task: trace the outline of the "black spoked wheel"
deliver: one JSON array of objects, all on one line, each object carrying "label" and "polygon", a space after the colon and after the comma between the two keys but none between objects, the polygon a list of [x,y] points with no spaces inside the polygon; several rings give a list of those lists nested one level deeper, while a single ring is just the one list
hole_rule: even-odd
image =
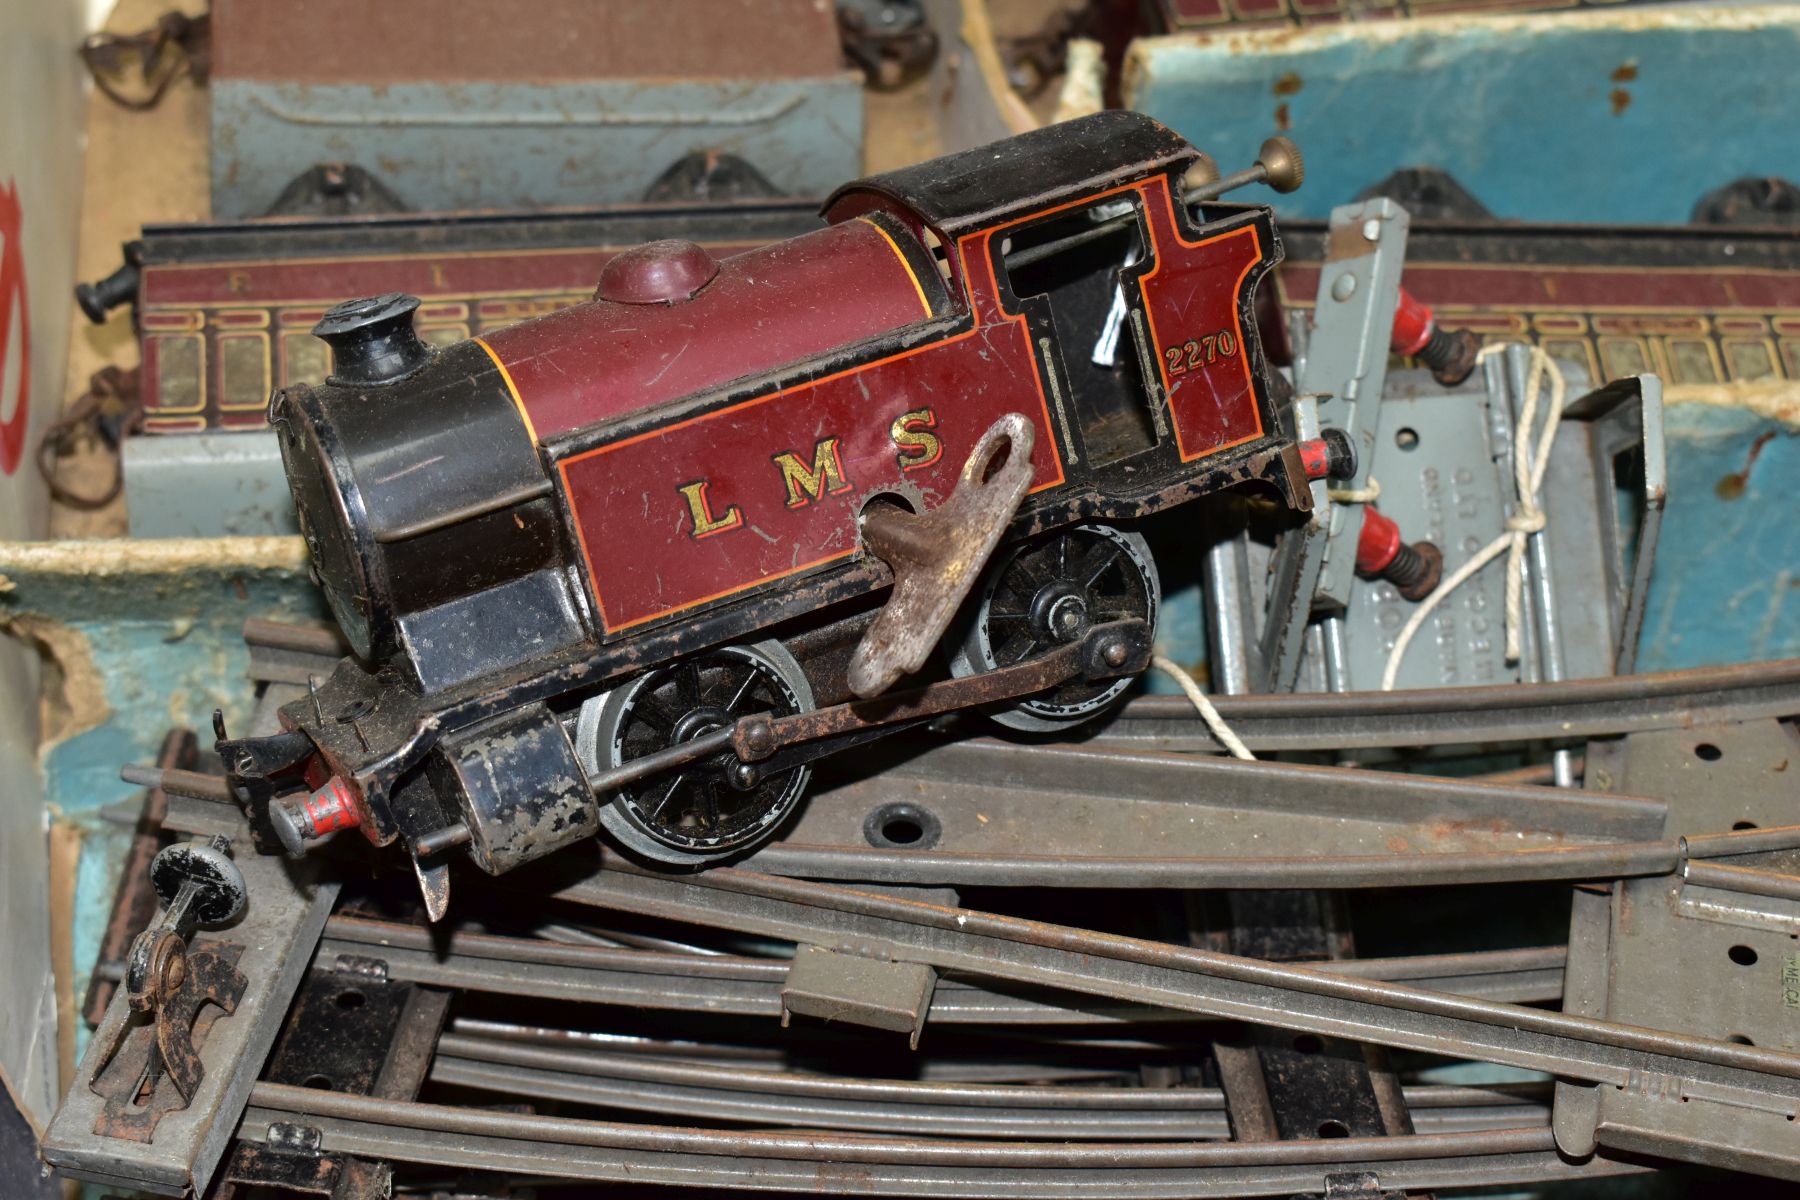
[{"label": "black spoked wheel", "polygon": [[[706,652],[652,671],[582,706],[577,729],[577,747],[590,772],[602,771],[722,728],[749,714],[789,715],[813,708],[813,696],[801,667],[778,642]],[[602,823],[624,847],[658,861],[691,866],[751,847],[770,837],[795,808],[811,773],[805,766],[771,773],[726,753],[651,778],[616,792],[601,810]]]},{"label": "black spoked wheel", "polygon": [[[1000,559],[990,570],[968,628],[951,662],[954,675],[967,676],[1017,664],[1061,645],[1081,639],[1093,625],[1131,618],[1142,619],[1154,630],[1161,590],[1149,549],[1141,535],[1094,524],[1058,531],[1028,542]],[[1104,711],[1131,683],[1129,677],[1092,683],[1073,682],[990,715],[1002,725],[1023,731],[1040,732],[1062,729]]]}]

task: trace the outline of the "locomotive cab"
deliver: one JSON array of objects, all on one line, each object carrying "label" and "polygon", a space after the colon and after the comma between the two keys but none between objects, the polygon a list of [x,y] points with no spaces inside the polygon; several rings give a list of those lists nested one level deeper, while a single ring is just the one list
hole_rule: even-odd
[{"label": "locomotive cab", "polygon": [[[1267,372],[1251,309],[1257,284],[1281,258],[1281,243],[1265,206],[1215,207],[1202,227],[1183,204],[1182,177],[1202,156],[1180,136],[1141,114],[1112,111],[848,185],[826,202],[827,219],[839,222],[879,211],[900,220],[928,247],[954,293],[980,323],[1020,322],[1047,387],[1062,458],[1116,497],[1139,492],[1164,463],[1144,460],[1121,472],[1107,469],[1141,456],[1170,452],[1178,465],[1216,456],[1223,466],[1235,450],[1271,435]],[[1305,507],[1305,497],[1284,472],[1267,476],[1290,506]]]}]

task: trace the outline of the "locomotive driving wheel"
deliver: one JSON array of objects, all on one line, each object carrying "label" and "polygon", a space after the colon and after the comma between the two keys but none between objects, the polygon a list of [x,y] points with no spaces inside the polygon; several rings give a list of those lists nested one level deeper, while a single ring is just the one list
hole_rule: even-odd
[{"label": "locomotive driving wheel", "polygon": [[[952,674],[964,677],[1016,664],[1060,645],[1081,639],[1093,625],[1130,618],[1142,619],[1154,632],[1161,588],[1148,545],[1141,536],[1102,524],[1063,529],[1033,540],[997,557],[981,589],[972,618],[951,663]],[[1127,677],[1090,683],[1077,680],[989,715],[998,723],[1022,732],[1057,731],[1104,711],[1133,681]]]},{"label": "locomotive driving wheel", "polygon": [[[656,669],[583,705],[577,722],[577,750],[590,773],[596,773],[720,729],[749,714],[792,715],[815,707],[811,689],[799,664],[779,642],[767,641],[751,646],[733,646],[705,652]],[[653,860],[680,865],[695,865],[764,840],[791,814],[806,786],[811,771],[806,765],[769,773],[757,764],[740,763],[729,750],[713,758],[668,771],[619,790],[601,809],[601,823],[624,847]]]}]

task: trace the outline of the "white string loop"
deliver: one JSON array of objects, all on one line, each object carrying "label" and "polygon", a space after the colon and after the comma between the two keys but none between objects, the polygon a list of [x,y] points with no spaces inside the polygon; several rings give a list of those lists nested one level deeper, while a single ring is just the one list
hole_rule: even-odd
[{"label": "white string loop", "polygon": [[1152,665],[1172,677],[1181,688],[1217,741],[1238,759],[1254,761],[1255,757],[1224,720],[1189,672],[1167,657],[1155,654],[1152,658]]},{"label": "white string loop", "polygon": [[[1524,399],[1515,431],[1513,457],[1516,511],[1505,523],[1505,531],[1441,581],[1438,587],[1419,604],[1400,631],[1385,665],[1381,686],[1382,691],[1393,691],[1400,664],[1416,633],[1444,598],[1503,552],[1507,555],[1505,587],[1506,661],[1515,663],[1522,655],[1523,565],[1529,537],[1547,527],[1547,517],[1537,502],[1566,399],[1566,381],[1560,370],[1540,347],[1528,345],[1531,356]],[[1532,440],[1544,380],[1550,382],[1550,397],[1543,423]],[[1489,345],[1479,352],[1478,361],[1504,351],[1508,344]]]},{"label": "white string loop", "polygon": [[1367,478],[1366,485],[1362,488],[1332,488],[1327,491],[1328,498],[1335,503],[1373,503],[1381,495],[1381,486],[1378,480],[1371,475]]}]

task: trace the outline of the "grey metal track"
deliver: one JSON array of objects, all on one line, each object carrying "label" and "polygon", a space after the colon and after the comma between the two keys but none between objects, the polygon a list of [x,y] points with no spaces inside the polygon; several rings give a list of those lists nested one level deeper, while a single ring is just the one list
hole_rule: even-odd
[{"label": "grey metal track", "polygon": [[994,856],[941,852],[777,845],[758,853],[747,865],[761,871],[801,878],[865,882],[975,886],[1212,889],[1343,889],[1623,878],[1669,874],[1680,862],[1679,844],[1673,840],[1504,851],[1307,856],[1221,857]]},{"label": "grey metal track", "polygon": [[1732,1116],[1735,1128],[1706,1153],[1730,1154],[1732,1137],[1754,1138],[1772,1122],[1786,1128],[1800,1113],[1800,1055],[1429,991],[1401,984],[1348,978],[1328,972],[879,895],[865,891],[719,868],[695,879],[662,878],[612,867],[557,893],[565,898],[608,908],[831,946],[862,944],[882,947],[885,955],[957,971],[1430,1053],[1514,1066],[1605,1087],[1651,1087],[1695,1106],[1717,1107]]},{"label": "grey metal track", "polygon": [[[787,960],[667,953],[548,943],[540,940],[454,932],[443,946],[425,928],[334,916],[318,949],[318,962],[329,966],[343,958],[380,958],[390,978],[430,985],[514,995],[681,1011],[720,1012],[776,1018],[783,1012],[780,994],[789,967]],[[1363,978],[1405,979],[1420,987],[1519,1002],[1550,1001],[1560,998],[1564,947],[1344,961],[1328,964],[1327,970]],[[1190,1016],[1170,1009],[1083,998],[1053,991],[1030,995],[989,989],[967,979],[942,979],[932,997],[929,1019],[932,1024],[1072,1024],[1182,1021]]]},{"label": "grey metal track", "polygon": [[[863,1079],[722,1067],[713,1063],[674,1062],[449,1034],[441,1040],[431,1076],[440,1082],[514,1095],[551,1098],[598,1107],[747,1123],[753,1126],[866,1131],[885,1134],[1040,1140],[1219,1140],[1231,1137],[1223,1093],[1218,1089],[977,1084]],[[1411,1089],[1407,1098],[1420,1131],[1502,1129],[1549,1125],[1548,1087],[1536,1102],[1484,1093],[1474,1104],[1439,1103],[1431,1088]]]},{"label": "grey metal track", "polygon": [[1645,1169],[1597,1156],[1584,1162],[1566,1161],[1555,1152],[1549,1132],[1541,1128],[1385,1138],[1266,1143],[1154,1142],[1150,1143],[942,1141],[820,1133],[727,1132],[511,1114],[368,1098],[265,1083],[256,1087],[243,1124],[246,1136],[258,1136],[273,1122],[299,1123],[321,1130],[325,1150],[382,1159],[507,1172],[530,1177],[897,1195],[976,1197],[1195,1197],[1271,1195],[1326,1191],[1328,1179],[1352,1173],[1373,1175],[1381,1188],[1395,1190],[1484,1186],[1596,1177]]},{"label": "grey metal track", "polygon": [[[740,864],[752,870],[808,878],[958,886],[1238,888],[1363,887],[1611,877],[1666,873],[1677,862],[1678,846],[1666,837],[1667,806],[1654,799],[1485,781],[1274,762],[1247,762],[1215,756],[977,739],[918,748],[895,746],[877,759],[820,779],[782,839]],[[934,833],[916,844],[876,846],[872,834],[896,810]]]},{"label": "grey metal track", "polygon": [[[1564,740],[1800,714],[1800,658],[1757,663],[1548,683],[1383,692],[1264,694],[1215,697],[1215,707],[1252,750],[1327,750],[1546,740]],[[1095,744],[1179,750],[1220,750],[1183,696],[1150,696],[1132,700],[1090,740]]]}]

